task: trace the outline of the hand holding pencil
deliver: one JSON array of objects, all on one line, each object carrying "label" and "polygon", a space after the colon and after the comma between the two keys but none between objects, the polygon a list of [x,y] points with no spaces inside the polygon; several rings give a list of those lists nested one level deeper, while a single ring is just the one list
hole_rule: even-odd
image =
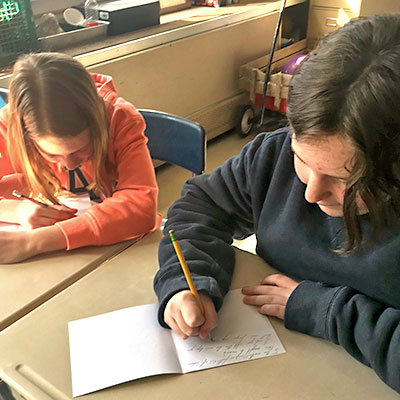
[{"label": "hand holding pencil", "polygon": [[14,222],[19,224],[28,230],[53,225],[57,222],[65,220],[74,217],[77,211],[64,205],[49,205],[15,190],[12,192],[13,196],[22,200],[29,200],[14,203],[20,203],[16,205],[14,213],[15,215],[15,220],[9,222]]},{"label": "hand holding pencil", "polygon": [[190,271],[187,265],[181,249],[179,243],[176,238],[173,230],[170,230],[169,233],[170,237],[178,258],[186,279],[187,281],[191,292],[195,298],[198,305],[203,315],[204,315],[205,310],[198,293],[196,289],[191,276]]},{"label": "hand holding pencil", "polygon": [[198,293],[192,280],[191,275],[182,251],[173,231],[169,233],[176,253],[190,290],[183,290],[174,295],[168,302],[164,312],[164,318],[169,327],[181,337],[185,339],[190,336],[198,336],[203,339],[211,336],[211,330],[215,328],[217,324],[217,316],[213,302],[206,294]]}]

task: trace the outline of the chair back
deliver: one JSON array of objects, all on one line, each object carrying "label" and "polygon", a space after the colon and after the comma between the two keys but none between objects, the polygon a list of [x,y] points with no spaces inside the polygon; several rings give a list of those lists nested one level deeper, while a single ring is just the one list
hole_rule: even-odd
[{"label": "chair back", "polygon": [[205,169],[205,155],[206,141],[205,132],[202,126],[197,123],[181,117],[159,111],[139,109],[146,123],[146,127],[145,134],[148,139],[148,146],[152,158],[180,166],[190,171],[196,175],[202,174]]},{"label": "chair back", "polygon": [[0,88],[0,108],[1,108],[7,104],[8,98],[8,89],[6,89]]}]

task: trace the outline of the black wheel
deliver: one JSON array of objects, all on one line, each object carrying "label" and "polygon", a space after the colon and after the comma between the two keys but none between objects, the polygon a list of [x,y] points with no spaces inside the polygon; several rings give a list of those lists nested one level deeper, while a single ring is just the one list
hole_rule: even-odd
[{"label": "black wheel", "polygon": [[240,135],[244,137],[248,136],[251,132],[254,126],[255,118],[255,111],[253,107],[248,105],[241,107],[239,114],[240,118],[238,124],[238,131]]}]

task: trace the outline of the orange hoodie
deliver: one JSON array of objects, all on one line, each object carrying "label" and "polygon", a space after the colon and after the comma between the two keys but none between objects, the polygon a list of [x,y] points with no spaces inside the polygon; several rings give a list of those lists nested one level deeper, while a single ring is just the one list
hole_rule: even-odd
[{"label": "orange hoodie", "polygon": [[[147,146],[147,139],[144,135],[145,123],[142,117],[132,104],[118,97],[111,77],[92,73],[99,94],[105,101],[110,124],[109,131],[110,138],[108,156],[112,169],[110,179],[115,186],[112,196],[93,206],[82,215],[56,223],[65,236],[67,243],[67,250],[90,245],[107,245],[134,238],[150,232],[159,227],[161,222],[161,215],[156,212],[158,190],[153,166]],[[20,186],[21,175],[13,169],[7,154],[6,143],[7,121],[7,107],[0,109],[0,196],[9,193],[11,189],[10,185]],[[59,165],[45,161],[49,167],[59,179],[64,188],[68,190],[68,172]],[[90,184],[93,176],[91,161],[85,161],[80,168],[86,179]],[[16,176],[6,176],[14,173]]]}]

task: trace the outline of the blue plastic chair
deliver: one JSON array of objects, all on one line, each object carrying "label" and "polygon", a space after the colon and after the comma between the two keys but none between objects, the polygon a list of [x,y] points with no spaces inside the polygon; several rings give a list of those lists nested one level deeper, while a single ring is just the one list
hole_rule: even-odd
[{"label": "blue plastic chair", "polygon": [[0,88],[0,108],[1,108],[7,104],[8,96],[8,89],[6,89]]},{"label": "blue plastic chair", "polygon": [[205,169],[205,157],[206,141],[205,132],[202,126],[197,123],[181,117],[159,111],[139,109],[146,122],[146,127],[145,134],[148,139],[148,146],[152,158],[158,160],[177,165],[182,167],[190,171],[195,175],[199,175],[203,173]]}]

